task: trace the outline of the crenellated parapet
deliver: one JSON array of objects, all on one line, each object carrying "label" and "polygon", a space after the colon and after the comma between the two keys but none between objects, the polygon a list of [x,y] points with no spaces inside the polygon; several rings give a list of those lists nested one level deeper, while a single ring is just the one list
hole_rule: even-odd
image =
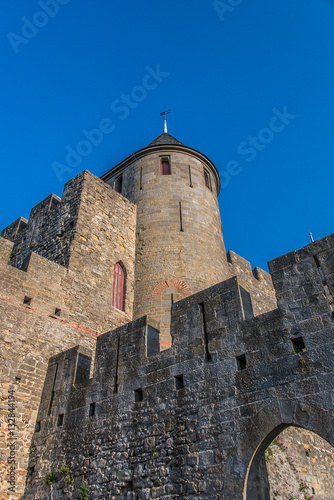
[{"label": "crenellated parapet", "polygon": [[[19,395],[17,402],[17,415],[20,420],[20,445],[16,451],[17,499],[23,492],[27,467],[28,452],[35,425],[43,385],[49,358],[64,350],[80,344],[86,349],[95,349],[96,338],[104,331],[115,328],[132,320],[134,276],[136,209],[134,205],[95,176],[86,171],[66,184],[62,199],[51,195],[32,209],[29,221],[20,219],[4,230],[0,239],[0,313],[2,319],[0,333],[1,357],[0,390],[1,401],[6,401],[8,389],[16,391]],[[4,404],[0,408],[1,427],[4,431],[0,437],[0,476],[1,490],[7,491],[8,453],[9,433],[6,408]],[[115,265],[121,262],[126,276],[124,284],[122,310],[113,303]]]},{"label": "crenellated parapet", "polygon": [[270,311],[277,307],[275,292],[270,274],[258,267],[252,268],[250,262],[234,252],[230,250],[227,254],[227,259],[229,270],[231,276],[237,276],[241,286],[251,295],[252,307],[256,316]]},{"label": "crenellated parapet", "polygon": [[261,466],[261,453],[279,431],[291,424],[313,431],[333,445],[334,404],[330,394],[334,391],[333,360],[334,323],[331,299],[334,266],[333,235],[269,263],[280,307],[264,314],[252,317],[248,301],[238,278],[234,277],[179,301],[173,305],[171,327],[172,347],[162,352],[150,351],[149,346],[156,340],[144,317],[98,337],[93,373],[90,378],[90,353],[77,347],[53,357],[50,361],[30,457],[30,478],[24,498],[43,498],[49,491],[42,481],[50,471],[69,464],[75,482],[69,485],[60,473],[57,477],[57,486],[53,491],[53,498],[75,498],[83,481],[93,497],[162,498],[208,498],[227,499],[262,498],[265,486],[259,479],[258,471]]}]

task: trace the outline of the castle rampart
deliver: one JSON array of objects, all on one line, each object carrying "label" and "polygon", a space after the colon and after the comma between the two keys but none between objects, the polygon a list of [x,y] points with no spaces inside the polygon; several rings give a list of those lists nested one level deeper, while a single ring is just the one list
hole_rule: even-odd
[{"label": "castle rampart", "polygon": [[[334,421],[333,392],[333,352],[334,328],[331,300],[326,289],[332,282],[334,237],[330,236],[269,263],[278,297],[279,309],[245,320],[245,310],[239,280],[232,278],[175,303],[172,310],[172,347],[166,351],[147,356],[147,325],[145,317],[98,337],[93,377],[89,380],[87,368],[84,376],[76,380],[76,368],[80,359],[79,347],[58,355],[50,360],[41,406],[37,418],[40,425],[39,432],[35,432],[30,458],[31,476],[24,498],[46,498],[50,489],[42,481],[50,470],[69,464],[75,482],[70,486],[59,472],[53,490],[53,498],[74,498],[81,483],[86,481],[92,498],[181,498],[252,499],[268,498],[263,473],[263,451],[277,434],[287,426],[294,425],[315,432],[329,443],[334,443],[332,430]],[[50,410],[52,387],[54,391]]]}]

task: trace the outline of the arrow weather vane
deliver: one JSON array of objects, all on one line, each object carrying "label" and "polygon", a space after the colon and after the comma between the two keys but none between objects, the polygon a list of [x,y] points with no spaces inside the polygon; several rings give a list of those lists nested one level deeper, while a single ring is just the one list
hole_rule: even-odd
[{"label": "arrow weather vane", "polygon": [[167,133],[167,120],[166,115],[170,113],[172,111],[170,110],[166,110],[166,106],[164,111],[160,113],[160,116],[164,116],[164,133]]}]

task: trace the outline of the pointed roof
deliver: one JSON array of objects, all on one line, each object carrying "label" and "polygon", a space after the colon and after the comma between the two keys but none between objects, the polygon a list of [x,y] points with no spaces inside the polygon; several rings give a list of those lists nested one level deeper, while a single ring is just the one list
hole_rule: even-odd
[{"label": "pointed roof", "polygon": [[220,189],[220,181],[219,174],[214,164],[205,155],[194,149],[188,147],[166,132],[164,132],[145,147],[133,153],[114,167],[101,176],[101,178],[104,182],[108,182],[109,179],[122,174],[125,168],[141,158],[154,153],[164,152],[169,155],[172,152],[176,152],[188,154],[199,160],[211,170],[217,181],[218,193]]},{"label": "pointed roof", "polygon": [[184,144],[169,134],[164,132],[160,135],[153,141],[149,143],[147,147],[158,145],[179,145],[184,146]]}]

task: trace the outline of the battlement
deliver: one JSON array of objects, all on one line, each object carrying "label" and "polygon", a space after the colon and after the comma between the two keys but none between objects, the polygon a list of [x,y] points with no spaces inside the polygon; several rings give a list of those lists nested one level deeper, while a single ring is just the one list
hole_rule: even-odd
[{"label": "battlement", "polygon": [[[85,170],[65,185],[62,199],[51,194],[32,209],[29,220],[20,231],[18,228],[23,223],[20,218],[2,232],[9,240],[0,238],[3,284],[11,296],[19,297],[22,303],[26,299],[39,310],[55,314],[64,319],[80,324],[97,331],[101,331],[111,325],[118,326],[132,320],[134,276],[136,207],[102,181]],[[114,265],[121,261],[126,271],[126,298],[123,312],[111,307]]]},{"label": "battlement", "polygon": [[[324,284],[313,256],[318,255],[322,262],[327,262],[327,267],[324,271],[323,277],[327,276],[327,269],[331,269],[327,258],[332,255],[334,240],[325,239],[321,242],[311,244],[297,252],[292,252],[270,262],[270,266],[273,271],[274,285],[279,291],[280,308],[255,317],[248,308],[249,304],[242,292],[242,288],[236,276],[177,302],[173,305],[171,324],[172,348],[165,352],[158,353],[156,349],[155,364],[178,351],[185,350],[208,361],[217,361],[216,352],[222,342],[227,330],[233,330],[234,336],[229,341],[235,353],[240,352],[243,342],[250,339],[249,330],[265,330],[272,324],[285,318],[284,329],[288,329],[288,321],[293,327],[293,331],[303,332],[310,319],[325,314],[331,320],[332,304],[324,292]],[[119,384],[131,379],[139,380],[141,370],[147,363],[148,345],[152,339],[148,336],[149,328],[147,318],[143,317],[102,335],[97,339],[96,356],[93,379],[104,384],[108,381],[113,387],[116,367],[123,372],[123,376],[117,375]],[[67,352],[56,356],[58,364],[62,358],[67,359]],[[282,273],[285,274],[284,284],[286,288],[286,294],[282,292]],[[277,340],[283,340],[280,332],[278,337],[271,344],[275,345]],[[305,272],[301,272],[296,264],[300,265]],[[290,312],[289,316],[283,317],[286,311]],[[294,300],[291,300],[291,291],[294,295]],[[73,356],[73,364],[78,361]],[[149,349],[151,356],[153,349]],[[305,298],[302,302],[299,297]],[[72,374],[76,373],[73,367]],[[54,363],[53,358],[50,363]]]},{"label": "battlement", "polygon": [[[262,441],[278,427],[293,424],[312,430],[330,442],[334,442],[332,427],[334,405],[327,393],[333,385],[332,351],[330,347],[334,339],[333,307],[330,296],[334,266],[334,238],[330,236],[270,262],[274,285],[277,292],[279,308],[253,318],[238,278],[232,278],[173,304],[171,325],[172,345],[170,349],[148,355],[149,333],[146,317],[141,318],[98,337],[93,377],[89,378],[90,355],[78,347],[60,354],[50,361],[40,409],[37,418],[39,431],[34,435],[30,463],[34,470],[34,477],[27,489],[25,499],[44,492],[42,480],[48,470],[69,462],[76,477],[85,477],[92,492],[99,488],[99,496],[137,491],[157,497],[167,495],[209,498],[242,498],[248,469],[255,451]],[[191,472],[192,488],[189,492],[184,476],[189,468],[196,467],[196,476]],[[65,485],[59,487],[59,495],[71,494]],[[154,486],[152,478],[158,474],[159,485]],[[52,450],[45,442],[52,438]],[[168,475],[162,472],[168,466]]]},{"label": "battlement", "polygon": [[[4,356],[1,362],[2,396],[6,393],[5,387],[16,387],[20,394],[17,406],[18,414],[24,415],[20,428],[20,447],[17,451],[18,492],[23,492],[29,447],[34,428],[49,357],[78,344],[94,351],[96,339],[103,331],[116,328],[132,320],[133,312],[136,209],[134,205],[95,176],[86,171],[67,183],[61,200],[54,195],[50,195],[31,210],[29,221],[18,219],[1,233],[6,239],[0,237],[0,269],[1,277],[0,312],[2,319],[2,327],[0,332],[1,352]],[[114,269],[120,261],[123,267],[125,278],[122,309],[113,306]],[[4,476],[1,483],[5,484],[8,469],[6,441],[9,435],[6,431],[1,437],[0,450],[0,467]],[[0,410],[2,424],[7,428],[6,413],[3,404]]]},{"label": "battlement", "polygon": [[258,267],[253,268],[252,270],[250,262],[234,252],[230,250],[226,255],[228,265],[229,275],[237,277],[242,287],[251,295],[252,307],[254,314],[257,315],[265,313],[275,309],[277,306],[275,292],[270,274]]},{"label": "battlement", "polygon": [[[80,257],[80,266],[84,269],[96,266],[96,249],[103,249],[106,259],[111,246],[128,261],[124,254],[128,254],[132,262],[134,258],[134,234],[136,223],[136,207],[102,181],[86,170],[65,184],[62,198],[52,194],[33,207],[28,221],[21,218],[11,224],[1,232],[1,236],[14,242],[10,263],[14,267],[26,270],[31,252],[36,253],[62,266],[74,269]],[[103,246],[104,241],[101,237],[106,230],[108,242],[115,238],[112,244]],[[91,251],[85,243],[91,238],[94,240],[90,242]],[[115,235],[109,234],[114,229],[121,232]]]}]

